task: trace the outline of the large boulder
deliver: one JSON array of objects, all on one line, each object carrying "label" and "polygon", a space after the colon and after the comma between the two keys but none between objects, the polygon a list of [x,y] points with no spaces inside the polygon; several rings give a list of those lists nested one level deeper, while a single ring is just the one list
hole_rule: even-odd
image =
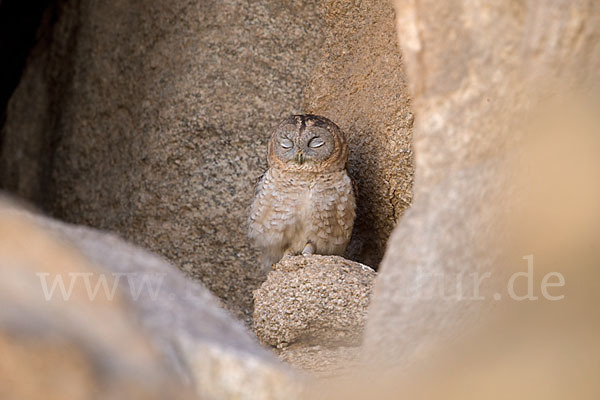
[{"label": "large boulder", "polygon": [[[553,116],[565,116],[581,98],[579,90],[597,88],[600,67],[599,20],[598,8],[585,1],[525,2],[499,1],[492,6],[473,4],[459,0],[446,2],[430,0],[398,1],[396,5],[398,30],[408,74],[416,118],[414,145],[417,156],[413,207],[407,213],[392,235],[375,287],[367,325],[365,354],[404,368],[418,358],[432,356],[456,337],[470,331],[492,305],[508,297],[509,282],[506,273],[527,270],[527,260],[521,259],[532,252],[531,237],[542,237],[555,230],[565,208],[590,210],[589,204],[575,204],[567,193],[586,191],[585,185],[566,186],[570,182],[581,182],[582,169],[573,174],[564,173],[578,157],[565,157],[567,149],[587,152],[579,138],[571,145],[562,139],[551,157],[533,158],[538,148],[554,143],[555,138],[529,126],[539,116],[545,101],[559,98],[567,108],[555,110]],[[544,218],[529,220],[535,228],[529,238],[511,230],[516,224],[521,229],[528,226],[516,217],[522,201],[530,202],[530,216],[544,208]],[[547,196],[535,195],[532,203],[522,190],[536,186],[542,176],[547,185]],[[540,174],[522,175],[523,159],[532,164]],[[577,118],[566,117],[562,122],[576,134]],[[546,256],[552,247],[546,245],[535,257]],[[519,251],[514,251],[514,238],[523,239]],[[522,143],[532,137],[537,138],[526,147]],[[563,139],[569,130],[562,127]],[[566,245],[558,239],[556,246]]]},{"label": "large boulder", "polygon": [[[140,398],[180,397],[177,393],[195,393],[202,398],[278,399],[296,397],[301,390],[302,378],[261,347],[241,323],[230,316],[220,307],[217,299],[200,285],[187,279],[182,272],[159,257],[125,242],[113,235],[84,227],[66,224],[3,206],[0,213],[2,233],[0,294],[3,306],[0,312],[0,345],[7,348],[14,362],[25,361],[30,365],[41,368],[64,354],[66,359],[50,369],[57,379],[83,379],[73,384],[73,390],[80,390],[89,396],[96,391],[110,399],[123,388],[137,388]],[[45,371],[33,369],[25,374],[14,372],[19,384],[2,385],[3,390],[20,389],[21,380],[29,377],[35,381],[46,382]],[[132,393],[123,389],[121,396]]]},{"label": "large boulder", "polygon": [[265,279],[246,236],[246,220],[256,180],[266,168],[266,144],[271,130],[282,116],[296,112],[309,111],[323,114],[338,123],[348,134],[350,143],[350,170],[359,187],[358,214],[355,235],[349,250],[349,257],[376,267],[391,229],[410,201],[412,171],[410,141],[412,119],[393,25],[394,11],[385,1],[347,2],[183,1],[141,3],[124,0],[101,5],[89,0],[60,0],[45,21],[57,21],[41,26],[39,43],[31,54],[21,82],[10,101],[2,134],[0,185],[32,201],[59,219],[113,231],[167,258],[191,276],[204,282],[236,315],[249,323],[252,312],[252,291]]}]

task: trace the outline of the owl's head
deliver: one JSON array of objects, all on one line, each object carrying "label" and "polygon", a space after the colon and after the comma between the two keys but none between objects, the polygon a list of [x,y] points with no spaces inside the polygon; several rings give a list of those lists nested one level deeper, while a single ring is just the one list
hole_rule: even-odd
[{"label": "owl's head", "polygon": [[291,171],[326,172],[344,169],[348,158],[348,147],[344,134],[337,125],[325,117],[308,114],[303,115],[294,115],[282,120],[270,139],[268,151],[269,166]]}]

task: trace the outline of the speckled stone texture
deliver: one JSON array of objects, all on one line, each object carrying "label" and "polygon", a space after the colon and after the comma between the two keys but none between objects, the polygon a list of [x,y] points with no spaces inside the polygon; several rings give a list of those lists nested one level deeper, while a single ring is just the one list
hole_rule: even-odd
[{"label": "speckled stone texture", "polygon": [[251,291],[265,278],[255,261],[259,258],[247,239],[246,221],[256,181],[266,168],[266,144],[271,130],[285,114],[301,112],[302,90],[318,57],[323,38],[321,16],[319,1],[260,2],[254,1],[188,0],[141,2],[122,0],[103,4],[87,0],[67,0],[58,2],[56,26],[34,52],[24,76],[9,105],[0,171],[3,186],[39,203],[54,216],[67,221],[115,231],[146,248],[161,253],[194,278],[199,279],[219,297],[229,309],[248,322],[251,314]]},{"label": "speckled stone texture", "polygon": [[335,347],[360,344],[373,281],[376,273],[367,266],[336,256],[321,256],[315,255],[286,257],[273,267],[266,280],[254,293],[255,304],[254,319],[254,330],[260,340],[270,346],[281,348],[294,344],[309,346],[320,345],[326,347]]},{"label": "speckled stone texture", "polygon": [[[344,377],[356,370],[360,368],[361,356],[361,347],[352,345],[332,347],[317,345],[309,345],[300,342],[277,350],[279,358],[289,364],[321,380]],[[309,395],[308,398],[314,398]]]},{"label": "speckled stone texture", "polygon": [[[365,355],[404,368],[419,358],[435,356],[438,350],[475,327],[481,316],[493,314],[489,309],[507,295],[508,270],[523,265],[525,253],[515,255],[508,252],[507,223],[522,193],[516,193],[513,162],[522,148],[520,143],[536,107],[546,99],[562,98],[599,82],[600,46],[598,41],[599,21],[598,7],[587,1],[520,2],[498,1],[492,6],[463,1],[397,0],[398,28],[412,95],[412,105],[417,116],[414,137],[416,167],[414,203],[392,234],[376,283],[365,335]],[[554,218],[554,211],[545,220]]]},{"label": "speckled stone texture", "polygon": [[0,183],[4,188],[35,202],[57,218],[116,232],[139,245],[162,254],[190,276],[202,281],[229,309],[250,325],[253,291],[265,277],[257,262],[259,256],[246,237],[246,221],[257,178],[266,170],[266,143],[272,130],[283,115],[308,111],[324,114],[340,125],[350,139],[350,172],[359,184],[358,215],[348,257],[376,267],[392,227],[410,202],[412,177],[410,138],[412,120],[393,23],[393,10],[387,2],[301,1],[272,2],[233,0],[135,2],[126,0],[103,3],[87,0],[60,0],[48,19],[57,23],[44,25],[22,80],[9,103],[0,158]]},{"label": "speckled stone texture", "polygon": [[410,108],[410,98],[406,84],[402,58],[397,40],[393,6],[387,1],[370,0],[364,1],[328,0],[323,2],[325,9],[324,21],[326,25],[322,57],[313,72],[304,97],[305,111],[321,114],[333,120],[346,134],[350,148],[348,167],[349,173],[358,186],[357,216],[352,239],[348,248],[346,257],[377,268],[384,253],[387,240],[392,230],[412,201],[413,166],[412,137],[413,114]]}]

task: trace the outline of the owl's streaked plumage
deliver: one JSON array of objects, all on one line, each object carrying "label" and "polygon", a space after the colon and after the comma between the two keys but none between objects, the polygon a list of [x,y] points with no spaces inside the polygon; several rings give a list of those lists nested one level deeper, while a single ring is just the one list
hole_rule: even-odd
[{"label": "owl's streaked plumage", "polygon": [[333,122],[324,117],[313,115],[294,115],[282,121],[273,134],[268,145],[268,156],[269,168],[258,183],[249,218],[249,236],[263,252],[264,263],[267,268],[287,254],[307,254],[342,255],[351,237],[355,214],[355,196],[352,183],[347,173],[348,146],[343,133]]}]

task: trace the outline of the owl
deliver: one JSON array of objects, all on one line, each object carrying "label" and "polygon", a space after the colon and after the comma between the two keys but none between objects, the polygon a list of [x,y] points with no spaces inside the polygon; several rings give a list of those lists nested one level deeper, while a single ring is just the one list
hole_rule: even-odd
[{"label": "owl", "polygon": [[271,136],[268,146],[268,169],[258,183],[248,222],[250,239],[262,250],[264,267],[268,269],[286,255],[304,254],[343,255],[351,236],[355,217],[355,196],[353,184],[345,169],[349,151],[345,136],[338,126],[325,117],[314,115],[294,115],[282,121]]}]

